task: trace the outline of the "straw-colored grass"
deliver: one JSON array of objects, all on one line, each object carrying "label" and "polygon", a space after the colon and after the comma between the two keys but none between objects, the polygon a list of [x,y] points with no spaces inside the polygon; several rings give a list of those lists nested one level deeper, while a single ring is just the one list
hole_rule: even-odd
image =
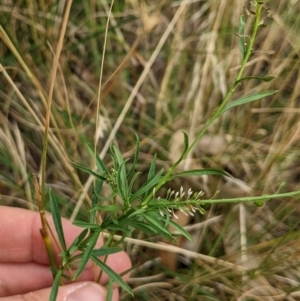
[{"label": "straw-colored grass", "polygon": [[[48,143],[46,182],[58,196],[63,215],[68,218],[86,218],[92,179],[72,167],[70,161],[93,168],[93,161],[87,149],[87,144],[97,144],[97,151],[104,160],[110,144],[114,141],[120,148],[125,157],[132,157],[134,150],[134,131],[141,137],[141,155],[140,170],[143,171],[154,153],[158,153],[158,164],[166,169],[179,155],[182,148],[182,139],[178,131],[185,130],[192,140],[214,112],[234,80],[241,60],[237,35],[240,15],[248,1],[232,0],[190,1],[115,1],[106,34],[106,25],[111,3],[104,1],[73,1],[55,77],[52,72],[63,19],[65,1],[22,1],[4,0],[0,5],[0,157],[0,204],[24,207],[36,211],[31,174],[41,172],[42,146],[49,91],[53,90]],[[222,205],[206,207],[205,215],[182,221],[191,231],[195,239],[193,245],[181,240],[177,246],[166,245],[157,237],[145,237],[137,232],[126,241],[125,247],[136,266],[129,282],[135,294],[135,298],[122,294],[123,300],[299,300],[300,269],[299,264],[299,201],[280,199],[268,202],[260,208],[251,205]],[[219,190],[219,197],[236,197],[299,189],[300,170],[299,159],[300,136],[299,113],[300,86],[299,67],[300,39],[298,34],[300,23],[300,4],[293,0],[279,0],[266,3],[270,10],[265,12],[265,27],[260,29],[255,45],[256,50],[246,68],[246,75],[275,76],[274,80],[266,83],[253,80],[245,82],[235,91],[234,98],[267,89],[279,89],[278,93],[271,97],[227,111],[216,121],[180,168],[214,167],[229,171],[236,179],[231,180],[208,177],[172,183],[173,188],[181,186],[204,190],[209,198]],[[102,68],[103,47],[106,39],[105,55]],[[167,252],[168,262],[162,252]],[[251,22],[248,18],[247,32]]]}]

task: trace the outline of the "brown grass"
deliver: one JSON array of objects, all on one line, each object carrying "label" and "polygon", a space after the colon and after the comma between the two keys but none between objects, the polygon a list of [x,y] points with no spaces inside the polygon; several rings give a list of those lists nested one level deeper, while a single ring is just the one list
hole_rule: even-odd
[{"label": "brown grass", "polygon": [[[183,144],[177,131],[186,130],[192,139],[214,112],[234,80],[240,61],[237,32],[240,16],[247,1],[139,1],[115,2],[106,36],[105,31],[110,2],[102,5],[95,1],[73,1],[53,90],[46,182],[59,197],[63,213],[68,218],[85,218],[93,179],[72,168],[69,160],[93,168],[93,159],[87,151],[86,143],[95,144],[95,129],[97,124],[97,150],[104,161],[110,142],[115,141],[126,157],[132,157],[134,149],[134,131],[140,136],[142,153],[140,167],[142,172],[154,153],[158,153],[158,163],[166,169],[178,155]],[[190,224],[206,223],[191,231],[196,239],[194,244],[183,243],[179,246],[163,246],[156,237],[149,238],[138,233],[125,245],[134,263],[143,264],[134,270],[130,282],[136,294],[136,300],[299,300],[299,254],[298,199],[286,200],[278,199],[258,208],[252,205],[216,205],[208,207],[205,215],[195,217]],[[247,66],[245,75],[275,75],[274,81],[264,83],[253,80],[245,82],[237,89],[234,98],[267,89],[279,89],[277,95],[229,111],[216,121],[181,168],[217,167],[231,172],[237,180],[231,181],[213,178],[191,179],[172,183],[173,188],[181,186],[205,190],[208,198],[220,190],[219,195],[226,197],[275,193],[285,181],[284,191],[299,190],[300,167],[299,163],[299,58],[300,40],[298,36],[300,4],[295,0],[268,1],[271,15],[265,19],[266,27],[260,30],[255,47],[255,52]],[[51,70],[56,51],[63,14],[63,5],[56,6],[56,1],[17,1],[5,0],[0,4],[0,19],[2,23],[0,34],[1,80],[0,93],[0,204],[36,209],[32,189],[32,173],[40,172],[46,105],[51,85]],[[182,255],[176,271],[164,268],[158,257],[160,248]],[[101,86],[99,80],[105,35],[107,39]],[[132,299],[124,294],[123,300]],[[102,97],[97,101],[97,93]]]}]

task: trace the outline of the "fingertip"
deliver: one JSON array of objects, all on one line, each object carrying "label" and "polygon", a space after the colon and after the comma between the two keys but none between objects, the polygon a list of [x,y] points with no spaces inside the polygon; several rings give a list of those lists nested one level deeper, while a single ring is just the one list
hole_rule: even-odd
[{"label": "fingertip", "polygon": [[[80,284],[68,285],[61,288],[65,288],[59,292],[59,297],[58,295],[57,301],[87,301],[85,300],[94,301],[106,301],[107,291],[103,286],[93,282],[85,282]],[[112,301],[117,301],[118,299],[118,290],[114,289]]]},{"label": "fingertip", "polygon": [[[66,285],[60,287],[55,301],[105,301],[107,294],[107,290],[102,286],[96,283],[92,282],[79,282]],[[35,300],[44,301],[48,301],[51,293],[51,288],[48,288],[40,290],[21,295],[7,297],[3,299],[6,301],[37,301]],[[119,294],[117,289],[113,289],[112,301],[118,301]]]}]

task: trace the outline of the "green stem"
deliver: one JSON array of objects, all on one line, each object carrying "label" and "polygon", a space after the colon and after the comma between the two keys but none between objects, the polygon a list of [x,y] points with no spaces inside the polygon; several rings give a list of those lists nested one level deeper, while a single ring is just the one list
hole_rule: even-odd
[{"label": "green stem", "polygon": [[[184,157],[192,150],[215,120],[220,116],[222,111],[233,94],[237,86],[237,82],[241,79],[245,69],[247,63],[252,52],[253,47],[254,43],[257,33],[259,27],[261,14],[262,4],[258,4],[256,11],[256,15],[252,33],[247,50],[243,59],[241,65],[240,69],[235,79],[235,81],[232,87],[227,94],[221,104],[218,108],[214,114],[207,122],[202,130],[197,136],[193,142],[188,148],[185,153]],[[175,167],[180,163],[178,162],[176,166]]]},{"label": "green stem", "polygon": [[201,199],[200,204],[208,204],[219,203],[217,204],[223,203],[227,203],[246,202],[254,202],[258,200],[265,201],[267,201],[273,199],[277,199],[282,198],[299,196],[300,194],[300,190],[298,190],[296,191],[284,193],[267,195],[257,196],[246,197],[238,198],[218,199],[202,200]]},{"label": "green stem", "polygon": [[[113,231],[109,233],[109,237],[108,237],[106,242],[105,245],[107,245],[109,248],[111,245],[111,241],[112,243],[115,233],[115,231]],[[99,283],[102,277],[103,273],[102,269],[99,273],[99,274],[97,278],[97,283]],[[109,255],[105,255],[103,262],[106,263],[108,256]]]},{"label": "green stem", "polygon": [[[250,38],[248,47],[246,52],[242,60],[241,66],[239,71],[231,88],[228,92],[221,104],[213,115],[206,123],[203,128],[186,150],[183,155],[182,159],[173,164],[165,175],[155,188],[156,192],[168,181],[169,177],[181,162],[195,146],[203,136],[216,119],[220,116],[222,111],[233,94],[238,84],[238,81],[241,79],[250,56],[251,55],[254,43],[256,37],[260,22],[261,14],[263,3],[256,1],[257,3],[255,18],[252,34]],[[150,193],[147,198],[143,201],[142,205],[145,206],[150,202],[152,196]]]},{"label": "green stem", "polygon": [[240,203],[260,201],[264,202],[268,201],[272,199],[289,198],[300,196],[300,190],[284,193],[267,194],[260,196],[252,196],[246,197],[215,199],[199,200],[189,200],[189,199],[178,201],[171,202],[168,200],[162,200],[159,202],[155,202],[151,204],[152,209],[153,208],[163,208],[167,207],[171,209],[175,209],[186,206],[197,206],[207,204],[213,204],[218,203],[216,204],[225,203]]}]

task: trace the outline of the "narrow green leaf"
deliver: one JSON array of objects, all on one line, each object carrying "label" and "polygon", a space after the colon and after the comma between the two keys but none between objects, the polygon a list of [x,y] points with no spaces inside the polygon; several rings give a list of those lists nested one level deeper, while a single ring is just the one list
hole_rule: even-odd
[{"label": "narrow green leaf", "polygon": [[157,233],[168,239],[173,240],[175,240],[174,239],[170,233],[164,226],[160,221],[161,218],[163,218],[159,215],[157,215],[149,213],[144,213],[143,216],[151,226],[155,229]]},{"label": "narrow green leaf", "polygon": [[173,227],[181,234],[191,241],[193,241],[193,237],[181,226],[172,220],[170,218],[169,224]]},{"label": "narrow green leaf", "polygon": [[127,199],[127,193],[128,191],[126,174],[125,163],[125,161],[123,161],[119,167],[119,168],[117,172],[117,180],[116,178],[117,184],[117,188],[120,195],[123,199],[125,202]]},{"label": "narrow green leaf", "polygon": [[[96,154],[96,165],[99,172],[109,173],[108,172],[108,170],[102,159]],[[93,147],[89,144],[88,145],[88,149],[92,157],[93,156],[95,155]]]},{"label": "narrow green leaf", "polygon": [[150,225],[140,221],[131,221],[130,224],[130,226],[143,232],[146,234],[155,234],[155,231]]},{"label": "narrow green leaf", "polygon": [[137,163],[138,161],[139,154],[140,150],[140,140],[137,134],[138,133],[135,133],[136,141],[136,146],[134,158],[131,169],[129,171],[127,175],[128,178],[130,178],[134,171]]},{"label": "narrow green leaf", "polygon": [[66,244],[63,229],[61,219],[61,217],[58,205],[56,198],[51,189],[49,189],[49,196],[50,208],[56,232],[63,250],[63,251],[67,251]]},{"label": "narrow green leaf", "polygon": [[118,225],[114,224],[110,224],[106,226],[105,229],[111,231],[119,231],[123,233],[124,235],[128,236],[131,232],[131,231],[127,229],[123,226]]},{"label": "narrow green leaf", "polygon": [[94,210],[108,212],[114,212],[118,210],[122,209],[122,207],[118,205],[109,205],[105,206],[98,206],[94,208]]},{"label": "narrow green leaf", "polygon": [[[104,181],[100,179],[96,179],[96,182],[94,187],[93,190],[92,198],[91,209],[95,208],[98,205],[99,199],[98,195],[99,196],[102,189],[103,183]],[[95,223],[96,216],[96,212],[90,210],[90,223]]]},{"label": "narrow green leaf", "polygon": [[117,170],[117,177],[116,177],[118,193],[122,198],[125,202],[127,199],[127,194],[128,190],[127,183],[126,169],[125,164],[128,160],[124,160],[119,150],[116,146],[112,145],[111,145],[110,149],[111,153],[111,157],[112,157],[115,170]]},{"label": "narrow green leaf", "polygon": [[101,227],[99,225],[91,223],[89,223],[82,221],[76,220],[72,223],[75,225],[79,227],[81,227],[89,229],[101,229]]},{"label": "narrow green leaf", "polygon": [[224,112],[233,108],[234,107],[251,102],[274,94],[278,92],[278,90],[271,90],[269,91],[264,91],[256,93],[251,95],[245,96],[234,101],[229,104],[222,110],[220,114],[224,113]]},{"label": "narrow green leaf", "polygon": [[134,183],[139,175],[142,173],[138,172],[132,177],[132,178],[129,185],[128,190],[128,195],[129,193],[128,198],[131,193]]},{"label": "narrow green leaf", "polygon": [[112,224],[115,225],[119,225],[119,223],[118,219],[114,218],[112,214],[111,216],[105,218],[102,223],[101,225],[101,229],[107,229],[106,227]]},{"label": "narrow green leaf", "polygon": [[147,182],[137,191],[130,197],[130,202],[134,200],[147,191],[151,191],[148,193],[152,193],[151,188],[152,188],[160,181],[161,177],[162,174],[164,170],[162,169],[148,182]]},{"label": "narrow green leaf", "polygon": [[184,153],[185,153],[189,146],[189,139],[187,133],[183,131],[184,139]]},{"label": "narrow green leaf", "polygon": [[65,266],[69,264],[69,260],[71,255],[73,255],[70,252],[70,248],[66,251],[64,251],[59,254],[59,255],[61,258],[61,266]]},{"label": "narrow green leaf", "polygon": [[92,252],[97,242],[100,232],[101,231],[95,231],[92,236],[91,236],[88,244],[87,247],[83,253],[77,270],[74,276],[73,275],[73,280],[77,279],[78,277],[82,272],[86,266],[86,265],[90,258],[91,259]]},{"label": "narrow green leaf", "polygon": [[116,146],[112,144],[111,147],[111,151],[113,158],[114,156],[115,162],[114,162],[115,164],[115,169],[119,169],[118,168],[124,161],[124,160],[119,150]]},{"label": "narrow green leaf", "polygon": [[239,29],[239,45],[240,51],[242,55],[242,59],[244,58],[246,53],[245,40],[245,34],[244,34],[246,22],[245,23],[245,18],[242,14],[240,18]]},{"label": "narrow green leaf", "polygon": [[116,283],[127,292],[132,295],[132,293],[131,289],[126,282],[122,279],[120,275],[118,274],[107,265],[96,257],[92,255],[91,258],[102,270],[102,271],[106,273],[110,280]]},{"label": "narrow green leaf", "polygon": [[170,215],[167,208],[169,207],[165,207],[165,211],[164,214],[165,212],[164,219],[165,217],[165,222],[164,226],[167,227],[171,218],[170,219]]},{"label": "narrow green leaf", "polygon": [[84,167],[73,162],[70,163],[77,169],[84,171],[84,172],[94,176],[98,179],[100,179],[104,181],[107,179],[103,176],[102,176],[88,168]]},{"label": "narrow green leaf", "polygon": [[107,289],[106,301],[112,301],[113,293],[113,282],[110,278],[108,284]]},{"label": "narrow green leaf", "polygon": [[149,170],[147,177],[147,181],[148,181],[154,178],[156,169],[156,164],[157,154],[155,153],[151,162]]},{"label": "narrow green leaf", "polygon": [[180,157],[174,165],[178,165],[183,159],[186,154],[186,152],[189,146],[189,142],[188,135],[187,136],[186,132],[183,131],[184,139],[184,149]]},{"label": "narrow green leaf", "polygon": [[144,208],[139,208],[137,209],[136,209],[132,211],[131,211],[126,215],[127,219],[129,219],[137,215],[139,215],[147,210]]},{"label": "narrow green leaf", "polygon": [[56,301],[57,296],[59,287],[60,285],[62,273],[62,272],[61,268],[57,273],[53,282],[50,294],[49,301]]},{"label": "narrow green leaf", "polygon": [[72,256],[74,253],[75,252],[78,250],[79,250],[79,249],[78,245],[73,245],[75,246],[70,247],[68,253],[69,251],[69,255]]},{"label": "narrow green leaf", "polygon": [[249,76],[247,77],[241,78],[241,79],[235,82],[235,86],[241,82],[245,80],[249,80],[254,79],[260,80],[266,82],[268,82],[274,79],[276,77],[272,76],[261,77],[259,76]]},{"label": "narrow green leaf", "polygon": [[198,169],[196,170],[190,170],[174,174],[168,178],[171,180],[178,177],[189,176],[198,176],[209,175],[226,176],[230,177],[232,176],[228,173],[222,170],[214,169]]},{"label": "narrow green leaf", "polygon": [[[92,210],[98,203],[100,199],[99,195],[100,195],[104,181],[103,179],[97,178],[96,179],[95,184],[93,189],[92,200],[91,208],[90,213],[90,223],[94,223],[95,221],[96,213]],[[109,172],[108,171],[104,163],[98,155],[97,153],[96,155],[93,148],[89,143],[88,148],[89,152],[94,159],[95,156],[96,160],[96,163],[97,169],[100,174],[105,175]]]},{"label": "narrow green leaf", "polygon": [[124,249],[117,247],[102,247],[99,249],[95,249],[92,251],[92,255],[97,257],[104,256],[120,252]]},{"label": "narrow green leaf", "polygon": [[[155,177],[156,167],[156,162],[157,154],[155,153],[151,162],[147,177],[147,182],[148,182],[154,178]],[[146,198],[149,193],[149,190],[145,191],[144,199],[145,198]]]},{"label": "narrow green leaf", "polygon": [[79,244],[83,241],[86,236],[88,232],[88,229],[84,229],[74,240],[69,248],[69,254],[72,255],[75,251],[79,249]]}]

